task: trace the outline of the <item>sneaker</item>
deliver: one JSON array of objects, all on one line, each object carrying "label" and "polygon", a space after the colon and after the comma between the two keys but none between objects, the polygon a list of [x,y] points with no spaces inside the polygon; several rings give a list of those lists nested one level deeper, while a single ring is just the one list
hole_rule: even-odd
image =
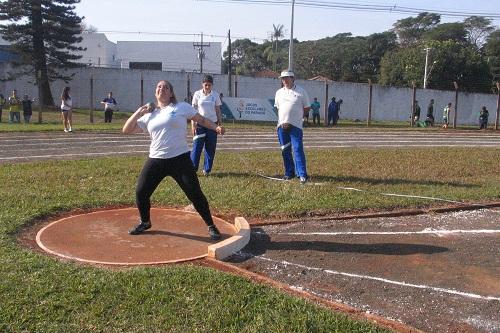
[{"label": "sneaker", "polygon": [[72,132],[72,128],[70,127],[68,131],[68,132]]},{"label": "sneaker", "polygon": [[307,183],[309,181],[309,177],[305,176],[307,177],[300,177],[300,183],[303,184]]},{"label": "sneaker", "polygon": [[212,225],[208,227],[208,230],[211,240],[219,240],[221,237],[221,235],[219,231],[215,225]]},{"label": "sneaker", "polygon": [[151,228],[151,222],[142,222],[141,220],[141,222],[128,231],[130,235],[137,235],[142,233],[147,230]]},{"label": "sneaker", "polygon": [[209,176],[209,172],[208,172],[204,170],[203,169],[202,174],[203,176],[208,177]]},{"label": "sneaker", "polygon": [[65,128],[64,131],[66,133],[69,131]]},{"label": "sneaker", "polygon": [[286,175],[282,177],[282,181],[283,180],[287,181],[292,179],[292,177]]}]

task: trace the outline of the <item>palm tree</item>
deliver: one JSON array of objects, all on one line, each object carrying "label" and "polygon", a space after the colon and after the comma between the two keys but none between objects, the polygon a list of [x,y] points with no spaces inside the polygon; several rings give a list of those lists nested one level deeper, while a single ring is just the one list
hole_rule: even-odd
[{"label": "palm tree", "polygon": [[272,38],[275,45],[274,56],[273,70],[276,71],[276,66],[278,51],[278,44],[279,38],[280,38],[284,36],[284,26],[281,24],[276,24],[278,25],[273,24],[273,31]]}]

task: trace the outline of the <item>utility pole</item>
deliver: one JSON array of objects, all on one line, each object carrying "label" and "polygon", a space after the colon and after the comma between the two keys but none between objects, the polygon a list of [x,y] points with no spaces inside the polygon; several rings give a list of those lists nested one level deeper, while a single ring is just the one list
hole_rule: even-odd
[{"label": "utility pole", "polygon": [[498,82],[496,83],[497,91],[497,106],[495,120],[495,130],[498,130],[499,124],[500,106],[500,82]]},{"label": "utility pole", "polygon": [[369,96],[368,107],[367,126],[369,126],[371,125],[372,109],[372,101],[373,91],[373,87],[371,79],[368,79],[369,89]]},{"label": "utility pole", "polygon": [[412,128],[415,124],[415,120],[416,104],[416,86],[415,81],[412,81],[412,93],[413,91],[412,98],[412,107],[410,124]]},{"label": "utility pole", "polygon": [[232,55],[231,42],[231,38],[230,29],[228,32],[228,96],[231,97],[232,97]]},{"label": "utility pole", "polygon": [[428,48],[425,48],[426,53],[425,62],[424,76],[423,85],[423,89],[426,89],[427,87],[428,68],[429,52],[432,49]]},{"label": "utility pole", "polygon": [[38,123],[42,124],[42,108],[43,108],[42,104],[42,100],[41,81],[41,70],[38,70],[37,73],[37,80],[38,98],[39,105],[38,108]]},{"label": "utility pole", "polygon": [[203,59],[205,56],[205,51],[202,49],[205,47],[210,47],[210,43],[203,43],[203,31],[201,34],[201,42],[199,43],[193,43],[193,47],[198,49],[198,57],[200,61],[200,73],[203,73]]},{"label": "utility pole", "polygon": [[453,124],[453,128],[456,129],[457,123],[458,104],[458,99],[459,87],[457,82],[453,82],[455,89],[455,98],[454,113]]},{"label": "utility pole", "polygon": [[93,97],[94,81],[93,74],[91,74],[90,77],[90,98],[89,102],[90,110],[90,123],[94,123],[94,95]]},{"label": "utility pole", "polygon": [[293,69],[293,37],[294,17],[294,8],[295,0],[292,0],[292,4],[291,21],[291,33],[289,47],[289,63],[288,68],[291,72]]}]

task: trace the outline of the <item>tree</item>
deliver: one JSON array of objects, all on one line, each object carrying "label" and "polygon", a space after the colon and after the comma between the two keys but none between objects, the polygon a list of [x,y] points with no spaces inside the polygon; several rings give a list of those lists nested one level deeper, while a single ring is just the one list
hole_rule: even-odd
[{"label": "tree", "polygon": [[440,15],[433,13],[424,12],[415,17],[410,17],[403,19],[397,21],[393,26],[393,31],[397,34],[398,38],[400,44],[404,46],[414,44],[418,42],[421,38],[424,33],[430,30],[440,23]]},{"label": "tree", "polygon": [[456,22],[452,23],[446,23],[440,24],[436,26],[422,35],[423,40],[433,40],[442,41],[453,40],[459,42],[463,44],[467,43],[467,33],[464,23]]},{"label": "tree", "polygon": [[354,37],[349,33],[343,33],[335,36],[313,41],[302,42],[297,46],[296,53],[296,69],[301,77],[311,77],[321,75],[336,80],[354,82],[366,82],[369,78],[375,82],[379,80],[379,64],[382,57],[386,52],[396,46],[396,35],[392,32],[383,32],[385,33],[373,34],[367,37]]},{"label": "tree", "polygon": [[80,25],[81,28],[80,29],[82,33],[96,33],[98,32],[98,28],[90,24],[85,23],[87,22],[82,21]]},{"label": "tree", "polygon": [[274,50],[272,58],[273,62],[273,71],[276,71],[277,58],[279,53],[278,52],[278,43],[280,38],[284,36],[284,27],[281,23],[277,25],[273,24],[273,28],[272,41],[274,44]]},{"label": "tree", "polygon": [[80,51],[85,49],[73,45],[83,40],[80,36],[82,19],[74,13],[75,5],[81,0],[5,0],[0,3],[0,20],[10,22],[0,25],[0,32],[5,40],[11,42],[13,51],[19,55],[20,62],[14,64],[18,70],[14,77],[28,74],[34,77],[39,87],[41,105],[55,105],[50,88],[49,82],[58,79],[68,80],[72,77],[64,74],[61,70],[82,66],[74,62],[82,56],[70,53],[74,51]]},{"label": "tree", "polygon": [[500,29],[498,29],[491,33],[488,37],[484,46],[484,49],[487,59],[493,78],[493,80],[498,81],[500,80]]},{"label": "tree", "polygon": [[[264,56],[264,49],[271,43],[258,44],[253,42],[249,39],[238,39],[231,43],[232,55],[232,67],[234,71],[233,74],[245,75],[246,74],[252,74],[268,67],[268,63]],[[224,61],[227,65],[229,55],[227,51],[223,53]]]},{"label": "tree", "polygon": [[428,87],[436,89],[449,90],[453,88],[453,82],[457,82],[462,90],[473,92],[489,92],[491,84],[491,76],[488,65],[485,58],[475,47],[448,40],[449,41],[431,41],[395,50],[385,55],[382,61],[381,68],[381,83],[387,85],[406,86],[410,86],[413,80],[417,83],[417,86],[422,86],[425,67],[425,48],[431,48],[431,58],[433,63],[435,62],[433,69],[428,78]]},{"label": "tree", "polygon": [[479,50],[484,43],[489,34],[493,32],[495,28],[492,24],[492,20],[484,17],[476,16],[472,16],[465,19],[464,22],[464,26],[467,32],[467,37],[470,43],[476,46]]}]

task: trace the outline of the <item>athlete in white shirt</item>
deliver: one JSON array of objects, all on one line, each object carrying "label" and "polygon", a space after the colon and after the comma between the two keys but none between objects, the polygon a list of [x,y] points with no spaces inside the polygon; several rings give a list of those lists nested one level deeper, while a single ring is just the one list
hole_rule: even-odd
[{"label": "athlete in white shirt", "polygon": [[141,218],[140,222],[128,232],[133,235],[141,234],[151,227],[150,214],[150,197],[163,179],[167,176],[171,176],[179,185],[209,228],[209,235],[212,240],[220,239],[220,233],[214,224],[212,218],[207,200],[202,191],[189,154],[189,148],[186,141],[187,120],[192,120],[222,135],[225,131],[223,127],[216,124],[198,113],[195,109],[185,102],[177,102],[172,85],[167,81],[161,81],[157,84],[155,92],[158,106],[152,107],[145,105],[140,107],[126,122],[123,128],[124,133],[130,133],[149,132],[151,139],[149,157],[144,166],[139,177],[136,189],[136,202]]},{"label": "athlete in white shirt", "polygon": [[[205,149],[204,160],[203,174],[207,175],[211,172],[215,156],[217,141],[217,133],[210,128],[206,128],[192,120],[193,146],[191,156],[195,170],[198,170],[201,154]],[[213,77],[210,75],[205,75],[202,82],[202,88],[194,93],[192,102],[192,106],[203,116],[220,125],[221,123],[221,107],[222,103],[218,92],[212,90],[213,84]]]},{"label": "athlete in white shirt", "polygon": [[290,180],[296,176],[300,178],[300,183],[305,183],[309,180],[306,167],[306,160],[303,147],[303,129],[302,131],[304,112],[309,112],[310,106],[310,102],[307,92],[301,87],[296,85],[294,81],[294,73],[289,70],[281,73],[280,77],[283,87],[276,92],[275,99],[275,106],[278,110],[278,128],[277,126],[278,137],[281,147],[285,171],[283,179]]},{"label": "athlete in white shirt", "polygon": [[65,87],[61,95],[61,111],[64,129],[64,132],[72,132],[72,99],[69,93],[70,91],[70,87]]}]

